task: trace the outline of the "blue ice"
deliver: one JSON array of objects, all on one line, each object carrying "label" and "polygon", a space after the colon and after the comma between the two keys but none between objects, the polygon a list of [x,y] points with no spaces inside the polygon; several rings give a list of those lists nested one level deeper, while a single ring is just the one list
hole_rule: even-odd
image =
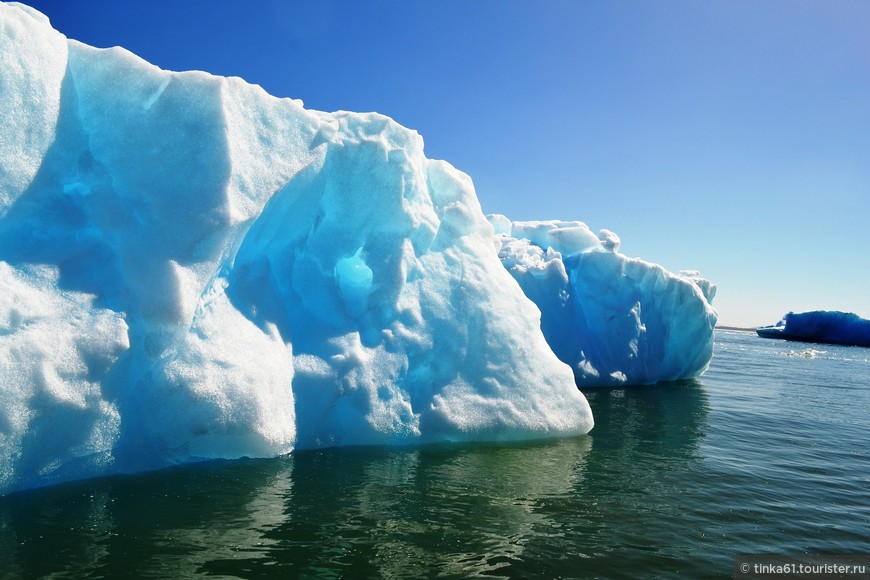
[{"label": "blue ice", "polygon": [[643,384],[694,378],[706,370],[712,357],[713,335],[717,314],[711,304],[717,288],[692,270],[673,274],[658,265],[619,254],[620,240],[615,233],[604,229],[595,235],[585,223],[557,221],[513,222],[501,215],[490,215],[490,220],[497,234],[500,259],[527,295],[540,308],[542,329],[549,344],[560,359],[572,367],[577,384],[581,386],[610,386],[626,384]]},{"label": "blue ice", "polygon": [[306,109],[299,100],[275,98],[238,78],[160,70],[122,48],[97,49],[64,37],[39,13],[22,5],[0,3],[0,336],[0,493],[102,474],[138,471],[211,458],[266,457],[322,446],[513,440],[581,435],[593,428],[592,411],[577,385],[643,383],[698,376],[711,357],[714,285],[692,273],[671,274],[659,266],[619,254],[619,236],[606,230],[593,234],[583,222],[512,222],[502,216],[484,217],[470,178],[446,162],[426,158],[421,136],[380,114],[326,113]]},{"label": "blue ice", "polygon": [[122,48],[97,49],[63,37],[40,13],[21,5],[0,4],[0,283],[0,493],[101,474],[138,471],[202,459],[273,456],[319,446],[542,438],[581,435],[593,428],[592,413],[569,368],[557,358],[541,333],[538,309],[524,295],[494,253],[492,228],[482,213],[470,178],[445,162],[425,158],[422,137],[382,115],[314,112],[296,100],[275,98],[237,78],[160,70]]},{"label": "blue ice", "polygon": [[758,334],[764,337],[773,338],[779,338],[795,341],[870,347],[870,320],[864,319],[853,313],[837,311],[810,311],[798,313],[790,312],[784,316],[782,320],[775,325],[758,328]]}]

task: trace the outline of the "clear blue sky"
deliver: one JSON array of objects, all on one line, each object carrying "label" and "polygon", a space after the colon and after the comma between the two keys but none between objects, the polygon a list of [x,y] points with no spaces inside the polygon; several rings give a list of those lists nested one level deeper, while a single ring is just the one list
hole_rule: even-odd
[{"label": "clear blue sky", "polygon": [[275,95],[302,99],[309,109],[379,111],[422,133],[428,157],[445,159],[472,176],[484,211],[503,213],[515,219],[580,219],[596,230],[607,227],[622,236],[624,253],[659,263],[672,270],[696,269],[716,283],[720,324],[749,326],[775,322],[788,310],[839,309],[870,317],[870,3],[865,0],[763,1],[732,0],[412,1],[167,1],[56,0],[27,2],[49,16],[54,26],[68,36],[98,47],[121,45],[162,68],[239,76]]}]

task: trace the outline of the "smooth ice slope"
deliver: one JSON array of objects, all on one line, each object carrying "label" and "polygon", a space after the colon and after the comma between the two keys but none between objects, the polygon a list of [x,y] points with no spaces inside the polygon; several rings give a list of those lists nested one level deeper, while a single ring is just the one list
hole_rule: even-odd
[{"label": "smooth ice slope", "polygon": [[100,50],[66,39],[51,28],[46,18],[25,7],[0,3],[0,341],[0,493],[68,479],[218,457],[269,456],[316,446],[461,440],[502,440],[582,434],[592,427],[591,413],[568,368],[553,354],[540,331],[539,313],[502,267],[492,247],[492,229],[482,214],[469,178],[446,163],[425,159],[421,136],[378,114],[308,112],[299,101],[275,98],[237,78],[162,71],[120,48]]},{"label": "smooth ice slope", "polygon": [[870,321],[859,317],[855,314],[837,311],[811,311],[800,313],[789,312],[776,325],[758,328],[758,335],[768,338],[778,338],[795,341],[870,347]]},{"label": "smooth ice slope", "polygon": [[660,266],[619,254],[620,239],[612,231],[602,230],[596,235],[582,222],[549,221],[513,222],[501,215],[490,215],[489,219],[496,231],[500,260],[526,293],[540,308],[542,315],[541,326],[547,340],[559,358],[570,365],[580,386],[600,386],[624,384],[644,384],[697,377],[706,369],[712,356],[713,332],[717,316],[711,305],[716,287],[693,272],[670,273]]}]

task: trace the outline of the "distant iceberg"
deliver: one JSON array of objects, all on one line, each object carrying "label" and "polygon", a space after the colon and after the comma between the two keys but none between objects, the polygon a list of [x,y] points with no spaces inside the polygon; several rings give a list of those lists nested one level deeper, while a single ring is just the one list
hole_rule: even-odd
[{"label": "distant iceberg", "polygon": [[[644,382],[697,375],[709,361],[712,285],[616,254],[618,237],[606,233],[593,240],[579,225],[550,227],[553,244],[533,248],[525,240],[497,238],[480,208],[470,178],[447,163],[425,158],[421,136],[382,115],[307,111],[300,101],[275,98],[237,78],[162,71],[121,48],[97,49],[66,38],[51,27],[47,17],[21,4],[0,4],[0,344],[0,493],[93,475],[136,471],[211,458],[264,457],[323,446],[543,438],[584,434],[594,426],[590,407],[576,384]],[[554,284],[533,285],[530,278],[549,275],[557,270],[570,301],[558,307]],[[517,266],[537,260],[546,266],[519,277]],[[557,307],[571,313],[570,325],[556,319]]]},{"label": "distant iceberg", "polygon": [[604,386],[626,384],[646,384],[697,377],[706,370],[712,357],[713,331],[718,317],[711,303],[717,288],[692,270],[674,274],[657,265],[619,254],[620,238],[607,229],[594,234],[584,222],[549,221],[513,222],[498,214],[487,216],[496,231],[499,256],[503,264],[541,311],[544,336],[558,357],[572,367],[577,384],[581,386]]},{"label": "distant iceberg", "polygon": [[837,311],[811,311],[800,313],[789,312],[775,325],[760,327],[756,330],[758,335],[765,338],[778,338],[792,341],[870,347],[870,321],[859,317],[855,314]]}]

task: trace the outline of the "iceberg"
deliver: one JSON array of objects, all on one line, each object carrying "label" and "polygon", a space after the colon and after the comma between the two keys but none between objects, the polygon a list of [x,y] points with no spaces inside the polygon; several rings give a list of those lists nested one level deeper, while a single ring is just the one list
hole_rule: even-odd
[{"label": "iceberg", "polygon": [[572,367],[578,386],[585,387],[651,383],[695,378],[706,370],[712,357],[713,333],[718,315],[711,304],[717,288],[693,270],[672,274],[660,266],[620,254],[620,237],[607,229],[594,234],[585,223],[577,221],[512,221],[500,214],[487,216],[497,235],[497,248],[503,264],[541,311],[541,324],[544,335],[558,357]]},{"label": "iceberg", "polygon": [[870,320],[861,318],[857,314],[838,311],[810,311],[801,313],[790,312],[774,325],[760,327],[756,329],[758,335],[765,338],[778,338],[792,341],[853,346],[870,347]]},{"label": "iceberg", "polygon": [[299,100],[275,98],[238,78],[161,70],[121,48],[97,49],[62,36],[43,15],[21,4],[0,4],[0,344],[0,493],[108,473],[133,472],[204,459],[272,456],[324,446],[544,438],[584,434],[593,427],[592,413],[568,366],[559,360],[543,336],[539,309],[523,293],[493,250],[493,229],[481,211],[470,178],[447,163],[424,157],[422,137],[383,115],[308,111]]}]

